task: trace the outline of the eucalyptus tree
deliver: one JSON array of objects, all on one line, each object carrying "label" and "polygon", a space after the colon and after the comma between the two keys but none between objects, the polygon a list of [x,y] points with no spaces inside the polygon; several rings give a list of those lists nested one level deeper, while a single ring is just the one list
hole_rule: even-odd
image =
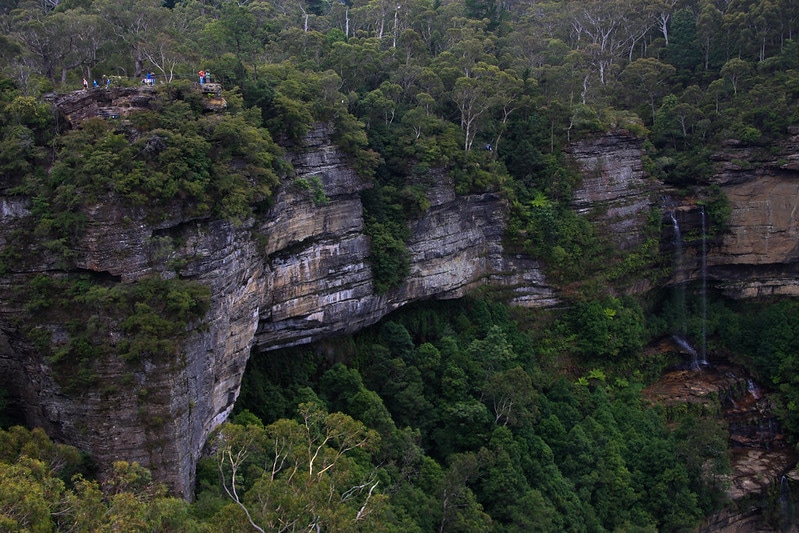
[{"label": "eucalyptus tree", "polygon": [[494,66],[480,63],[470,70],[471,76],[462,76],[456,79],[450,95],[460,112],[460,126],[464,133],[464,150],[469,152],[479,129],[479,120],[491,106],[494,92],[494,82],[500,71]]},{"label": "eucalyptus tree", "polygon": [[530,376],[519,365],[508,370],[497,372],[489,376],[482,388],[490,407],[495,417],[495,424],[503,426],[527,423],[535,410],[535,393]]},{"label": "eucalyptus tree", "polygon": [[597,71],[601,84],[605,84],[605,74],[609,66],[618,55],[623,47],[625,36],[621,33],[620,29],[623,18],[626,14],[623,3],[618,0],[604,1],[592,0],[587,2],[571,3],[567,5],[571,34],[570,38],[572,47],[582,52],[593,68]]},{"label": "eucalyptus tree", "polygon": [[54,83],[57,66],[55,57],[56,53],[54,39],[51,38],[52,30],[45,21],[47,13],[38,9],[15,9],[7,18],[8,29],[14,41],[20,44],[19,56]]},{"label": "eucalyptus tree", "polygon": [[771,45],[777,47],[781,46],[781,36],[778,31],[781,27],[780,20],[781,13],[779,0],[732,0],[724,16],[724,23],[730,34],[739,37],[739,46],[738,55],[761,61],[765,59],[768,46]]},{"label": "eucalyptus tree", "polygon": [[788,40],[795,40],[795,34],[797,30],[797,25],[799,25],[799,6],[794,2],[787,0],[782,0],[778,2],[778,7],[780,11],[779,19],[780,35],[780,42],[783,47]]},{"label": "eucalyptus tree", "polygon": [[410,27],[422,37],[431,56],[436,56],[448,46],[446,33],[455,25],[455,19],[461,19],[466,20],[463,13],[463,6],[461,2],[439,3],[434,4],[426,0],[413,0],[414,2],[411,6],[412,13],[410,17],[411,23]]},{"label": "eucalyptus tree", "polygon": [[97,0],[93,5],[99,15],[110,27],[113,34],[121,45],[126,48],[133,63],[133,77],[140,77],[144,71],[147,59],[145,51],[147,45],[159,32],[170,15],[170,11],[162,6],[160,0]]},{"label": "eucalyptus tree", "polygon": [[279,63],[289,60],[299,64],[304,64],[309,61],[312,66],[319,66],[330,49],[330,43],[323,32],[312,30],[306,30],[296,27],[290,27],[281,31],[277,38],[271,40],[265,45],[262,58],[265,63]]},{"label": "eucalyptus tree", "polygon": [[729,82],[733,89],[734,95],[738,95],[738,90],[742,82],[748,78],[752,71],[751,64],[747,61],[737,58],[732,58],[723,65],[720,72],[721,76]]},{"label": "eucalyptus tree", "polygon": [[709,70],[711,66],[711,60],[718,49],[721,48],[718,43],[722,36],[722,31],[723,13],[718,8],[712,0],[702,0],[700,4],[700,8],[695,27],[697,45],[702,54],[704,69]]},{"label": "eucalyptus tree", "polygon": [[530,94],[537,84],[535,79],[522,80],[513,69],[498,70],[495,74],[493,85],[494,94],[490,102],[491,107],[485,134],[492,135],[491,149],[494,157],[499,157],[503,152],[500,148],[501,141],[508,128],[508,124],[512,116],[519,110],[532,105]]},{"label": "eucalyptus tree", "polygon": [[81,8],[53,12],[36,8],[19,8],[10,13],[10,32],[12,37],[22,45],[22,55],[28,58],[41,74],[54,83],[58,80],[64,85],[67,80],[67,74],[70,70],[80,67],[86,67],[85,76],[91,79],[91,69],[98,61],[98,53],[104,41],[104,26],[97,16]]},{"label": "eucalyptus tree", "polygon": [[319,29],[324,26],[322,14],[327,11],[324,7],[328,2],[309,3],[304,0],[280,0],[272,1],[257,0],[247,3],[249,10],[256,18],[259,27],[266,27],[277,24],[284,30],[291,28],[300,28],[306,32]]},{"label": "eucalyptus tree", "polygon": [[666,47],[669,43],[669,24],[674,10],[679,0],[661,0],[654,5],[655,24],[663,36]]},{"label": "eucalyptus tree", "polygon": [[346,42],[340,41],[334,43],[325,61],[326,65],[331,68],[340,76],[342,85],[342,92],[357,91],[369,91],[377,88],[387,77],[393,63],[393,58],[391,53],[381,48],[381,42],[376,38],[353,38]]},{"label": "eucalyptus tree", "polygon": [[610,68],[624,58],[631,60],[637,43],[643,39],[656,22],[653,11],[629,0],[592,0],[587,2],[572,2],[567,4],[568,21],[571,29],[570,42],[573,48],[581,51],[597,74],[601,85],[606,85],[607,75]]},{"label": "eucalyptus tree", "polygon": [[566,10],[558,3],[549,3],[541,2],[531,6],[509,26],[507,33],[504,38],[507,46],[511,50],[515,60],[512,64],[517,71],[523,72],[529,69],[533,72],[547,65],[556,65],[561,64],[564,55],[573,48],[568,44],[569,38],[569,24]]},{"label": "eucalyptus tree", "polygon": [[244,63],[252,62],[254,55],[262,46],[259,23],[249,7],[241,5],[234,1],[228,1],[223,4],[212,20],[208,21],[198,36],[198,41],[203,45],[203,50],[208,57],[219,57],[226,53],[232,54],[240,61]]},{"label": "eucalyptus tree", "polygon": [[219,429],[214,437],[215,459],[222,488],[240,513],[222,513],[217,520],[232,520],[229,525],[233,527],[244,519],[257,531],[327,530],[346,531],[380,528],[382,522],[381,511],[387,506],[387,496],[380,494],[378,472],[365,460],[381,439],[377,433],[343,413],[328,413],[316,403],[306,403],[299,406],[299,421],[282,419],[266,427],[259,424],[240,425],[226,424]]},{"label": "eucalyptus tree", "polygon": [[365,31],[367,36],[371,37],[375,37],[380,40],[390,35],[394,37],[393,39],[394,47],[396,42],[396,35],[400,6],[396,1],[384,0],[372,0],[354,6],[351,12],[352,19],[355,24],[351,24],[352,32],[357,33],[359,29]]},{"label": "eucalyptus tree", "polygon": [[408,29],[403,32],[398,39],[397,46],[394,50],[392,56],[397,65],[396,70],[392,73],[391,81],[402,88],[406,100],[412,100],[418,92],[416,84],[423,71],[423,67],[428,64],[428,57],[422,39],[412,30]]},{"label": "eucalyptus tree", "polygon": [[164,20],[163,26],[149,39],[141,47],[142,54],[151,67],[159,71],[167,84],[175,79],[176,72],[184,73],[193,71],[186,68],[189,61],[197,58],[197,52],[195,48],[195,42],[191,40],[188,33],[186,32],[188,21],[175,16],[170,16]]},{"label": "eucalyptus tree", "polygon": [[672,66],[653,58],[639,58],[626,66],[621,75],[622,82],[629,90],[624,92],[627,96],[627,104],[633,106],[638,105],[637,96],[645,96],[651,112],[652,123],[655,119],[656,107],[659,98],[670,92],[669,78],[676,73],[676,69]]},{"label": "eucalyptus tree", "polygon": [[481,475],[481,461],[476,453],[455,454],[451,457],[449,468],[437,477],[436,490],[440,498],[438,533],[446,531],[487,531],[491,529],[491,517],[486,514],[468,484]]}]

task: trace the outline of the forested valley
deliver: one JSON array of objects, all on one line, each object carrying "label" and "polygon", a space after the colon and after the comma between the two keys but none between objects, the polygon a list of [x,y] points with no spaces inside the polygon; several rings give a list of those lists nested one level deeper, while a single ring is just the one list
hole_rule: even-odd
[{"label": "forested valley", "polygon": [[[712,181],[715,151],[730,139],[766,152],[799,122],[799,2],[792,0],[599,0],[531,2],[489,0],[0,0],[0,191],[29,199],[34,223],[0,244],[0,278],[45,253],[58,258],[53,269],[68,270],[90,206],[109,196],[156,218],[176,200],[188,215],[240,223],[267,210],[292,167],[283,157],[318,123],[331,124],[333,140],[372,187],[361,196],[378,294],[399,286],[409,273],[408,224],[430,208],[427,193],[436,177],[446,173],[460,195],[494,191],[509,203],[504,246],[540,261],[560,300],[552,309],[524,309],[505,306],[501,293],[478,292],[464,299],[414,303],[356,334],[299,347],[252,355],[232,416],[214,432],[199,463],[193,501],[174,497],[140,465],[119,460],[110,479],[97,480],[92,459],[75,448],[52,442],[41,429],[26,429],[4,391],[0,438],[0,529],[7,531],[592,531],[691,531],[724,506],[730,459],[728,426],[710,409],[661,405],[641,393],[666,369],[685,363],[685,352],[651,348],[676,332],[746,369],[775,398],[779,422],[791,447],[799,437],[799,309],[793,300],[734,301],[692,283],[677,304],[669,280],[674,258],[660,244],[664,211],[653,209],[644,242],[624,251],[571,205],[582,178],[567,156],[569,144],[617,130],[643,141],[645,174],[702,204],[710,237],[723,235],[731,212],[728,200]],[[35,320],[19,327],[43,352],[67,395],[96,385],[93,361],[112,354],[127,362],[177,351],[188,324],[207,312],[209,289],[179,275],[181,265],[172,265],[176,274],[128,285],[98,286],[80,278],[34,276],[14,304],[35,316],[65,316],[70,340],[51,353]],[[50,109],[47,94],[147,85],[153,75],[153,108],[125,120],[97,116],[72,129]],[[755,496],[767,527],[788,530],[794,512],[779,506],[780,483],[770,493]],[[218,84],[227,106],[222,113],[204,113],[199,71],[205,84]],[[104,344],[104,323],[93,315],[110,316],[126,335],[123,343]],[[330,201],[318,182],[297,181],[320,205]]]}]

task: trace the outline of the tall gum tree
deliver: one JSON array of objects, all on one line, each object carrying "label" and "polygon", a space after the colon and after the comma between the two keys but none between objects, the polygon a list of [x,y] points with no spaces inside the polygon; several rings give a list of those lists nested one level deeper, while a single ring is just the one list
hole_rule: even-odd
[{"label": "tall gum tree", "polygon": [[676,69],[672,66],[653,58],[640,58],[629,64],[622,73],[621,77],[626,86],[631,89],[627,94],[630,100],[628,104],[637,105],[636,96],[645,96],[651,111],[652,122],[654,123],[656,110],[656,104],[659,98],[665,95],[669,90],[668,79],[676,73]]},{"label": "tall gum tree", "polygon": [[464,133],[464,151],[470,150],[478,130],[478,120],[491,107],[493,92],[493,81],[499,73],[498,67],[480,64],[471,71],[472,77],[459,77],[456,81],[450,96],[457,106],[460,113],[460,125]]},{"label": "tall gum tree", "polygon": [[166,19],[170,17],[170,10],[162,7],[159,0],[99,0],[93,5],[100,15],[110,26],[112,32],[129,51],[133,64],[133,77],[140,77],[143,72],[146,59],[145,48],[147,44],[161,28]]},{"label": "tall gum tree", "polygon": [[52,12],[39,9],[17,9],[10,14],[13,27],[12,35],[26,47],[27,55],[47,78],[54,84],[58,78],[62,84],[66,84],[68,72],[74,68],[86,66],[88,70],[84,75],[91,77],[91,67],[97,60],[97,56],[103,37],[103,28],[98,18],[94,15],[86,12],[81,8],[60,12]]}]

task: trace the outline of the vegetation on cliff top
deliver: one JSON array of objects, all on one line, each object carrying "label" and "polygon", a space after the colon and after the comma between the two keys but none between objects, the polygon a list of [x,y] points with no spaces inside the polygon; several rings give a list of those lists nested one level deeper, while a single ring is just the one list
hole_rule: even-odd
[{"label": "vegetation on cliff top", "polygon": [[[797,59],[791,30],[798,17],[793,4],[678,2],[552,2],[527,5],[479,0],[464,2],[295,2],[199,3],[191,1],[63,2],[28,3],[15,0],[2,5],[4,51],[0,65],[18,90],[5,96],[3,148],[0,152],[4,181],[12,183],[59,157],[53,146],[54,126],[35,98],[44,91],[80,88],[82,78],[137,82],[147,72],[153,71],[167,101],[128,149],[120,149],[122,181],[113,177],[115,167],[86,161],[85,171],[94,180],[112,180],[133,201],[158,203],[179,195],[191,212],[239,219],[249,213],[248,203],[267,201],[280,169],[270,137],[282,143],[297,143],[314,121],[333,122],[335,139],[365,176],[375,175],[375,202],[371,202],[368,229],[375,238],[375,263],[381,291],[395,285],[405,271],[401,257],[405,221],[425,209],[424,190],[433,170],[449,173],[461,193],[502,188],[513,206],[511,237],[526,251],[545,259],[552,276],[568,284],[614,262],[567,207],[577,176],[564,165],[560,150],[574,138],[617,128],[648,139],[647,171],[704,199],[713,146],[730,137],[761,148],[784,133],[795,116]],[[233,117],[198,117],[197,97],[177,81],[196,80],[197,70],[210,71],[213,80],[242,96]],[[79,132],[60,157],[71,172],[69,153],[80,148],[100,154],[122,140],[116,131],[84,143]],[[63,213],[51,224],[67,232],[81,228],[77,206],[61,197],[42,206]],[[67,197],[72,186],[81,194],[86,183],[59,184]],[[714,223],[723,224],[723,210],[716,210]],[[241,132],[237,143],[225,131]]]}]

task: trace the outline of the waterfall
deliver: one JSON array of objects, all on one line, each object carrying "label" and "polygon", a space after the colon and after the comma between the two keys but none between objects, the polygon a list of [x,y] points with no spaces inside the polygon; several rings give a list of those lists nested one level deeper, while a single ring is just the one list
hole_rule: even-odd
[{"label": "waterfall", "polygon": [[671,209],[670,214],[674,233],[673,240],[674,252],[673,252],[675,279],[677,279],[674,292],[675,304],[678,322],[678,334],[685,337],[687,331],[686,318],[686,306],[685,285],[682,279],[683,275],[683,249],[682,238],[679,224],[677,220],[675,211]]},{"label": "waterfall", "polygon": [[706,343],[707,333],[706,329],[707,311],[707,261],[706,238],[706,219],[704,206],[701,206],[702,247],[701,252],[701,325],[702,329],[701,338],[701,363],[707,365],[706,352]]},{"label": "waterfall", "polygon": [[783,475],[780,480],[778,500],[778,525],[779,531],[791,532],[794,524],[795,513],[794,504],[790,483],[787,477]]},{"label": "waterfall", "polygon": [[704,361],[700,361],[697,351],[687,342],[684,338],[677,335],[673,335],[672,337],[676,344],[691,356],[692,360],[691,365],[691,370],[701,370],[701,366],[708,364]]},{"label": "waterfall", "polygon": [[706,269],[705,230],[705,224],[704,209],[702,209],[702,287],[701,295],[702,313],[701,355],[690,344],[686,339],[687,335],[687,320],[686,287],[684,268],[684,256],[682,236],[675,209],[671,209],[669,213],[672,223],[673,230],[674,262],[674,278],[676,282],[674,286],[674,300],[677,323],[677,333],[673,335],[673,339],[677,345],[691,356],[691,368],[698,371],[703,366],[707,366],[706,355],[706,333],[705,328],[706,316],[705,273]]},{"label": "waterfall", "polygon": [[682,241],[680,228],[677,220],[675,210],[670,211],[670,215],[672,222],[674,233],[674,241],[675,247],[681,257],[682,251]]}]

